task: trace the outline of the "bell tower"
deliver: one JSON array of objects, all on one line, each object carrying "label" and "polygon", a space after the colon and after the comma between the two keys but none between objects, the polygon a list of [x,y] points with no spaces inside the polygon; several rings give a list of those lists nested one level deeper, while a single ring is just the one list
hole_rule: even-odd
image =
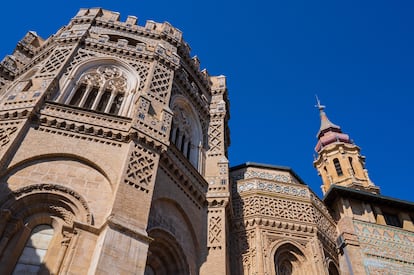
[{"label": "bell tower", "polygon": [[381,190],[371,181],[365,168],[365,157],[360,154],[360,148],[350,139],[349,135],[342,132],[341,128],[330,121],[325,112],[325,106],[321,105],[318,98],[316,107],[317,107],[320,113],[321,125],[317,135],[318,142],[315,148],[317,155],[313,163],[322,179],[323,184],[321,187],[324,195],[327,192],[332,184],[366,191],[378,194]]}]

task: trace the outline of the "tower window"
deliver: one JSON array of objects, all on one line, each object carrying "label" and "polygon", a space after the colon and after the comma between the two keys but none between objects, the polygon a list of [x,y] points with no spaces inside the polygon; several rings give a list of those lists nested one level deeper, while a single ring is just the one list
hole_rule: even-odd
[{"label": "tower window", "polygon": [[186,140],[186,136],[184,134],[181,141],[180,151],[183,153],[184,153]]},{"label": "tower window", "polygon": [[112,93],[108,90],[106,90],[102,95],[99,102],[97,107],[97,111],[104,112],[110,98],[111,94]]},{"label": "tower window", "polygon": [[191,143],[192,142],[188,141],[187,146],[187,150],[186,155],[187,159],[190,159],[191,147]]},{"label": "tower window", "polygon": [[400,220],[398,216],[394,214],[386,213],[383,212],[383,214],[386,224],[389,225],[397,227],[402,227],[401,221]]},{"label": "tower window", "polygon": [[113,114],[117,114],[119,111],[120,110],[123,99],[123,95],[121,94],[117,94],[115,98],[112,103],[112,105],[110,109],[109,113]]},{"label": "tower window", "polygon": [[86,109],[93,110],[100,112],[105,112],[116,115],[121,115],[125,114],[124,101],[128,102],[132,95],[127,93],[128,89],[128,80],[122,71],[115,67],[109,66],[102,66],[86,72],[81,76],[75,88],[72,90],[70,95],[65,99],[64,103],[74,106]]},{"label": "tower window", "polygon": [[81,84],[76,90],[75,93],[71,99],[69,103],[71,105],[75,106],[79,106],[81,100],[86,90],[86,86],[85,84]]},{"label": "tower window", "polygon": [[353,175],[355,175],[355,171],[353,165],[353,161],[352,157],[348,157],[349,162],[351,170]]},{"label": "tower window", "polygon": [[95,99],[98,93],[98,88],[94,87],[93,87],[91,92],[89,94],[83,107],[87,109],[91,109],[93,105]]},{"label": "tower window", "polygon": [[337,175],[340,176],[344,175],[343,174],[343,172],[339,161],[336,157],[333,161]]}]

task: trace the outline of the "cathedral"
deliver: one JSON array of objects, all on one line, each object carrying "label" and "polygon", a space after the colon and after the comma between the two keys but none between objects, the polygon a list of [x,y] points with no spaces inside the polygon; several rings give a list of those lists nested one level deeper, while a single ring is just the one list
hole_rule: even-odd
[{"label": "cathedral", "polygon": [[134,15],[121,22],[119,13],[98,8],[79,10],[69,23],[47,39],[43,39],[34,32],[28,32],[17,44],[13,53],[3,58],[0,69],[0,274],[94,274],[197,275],[342,275],[414,274],[414,203],[384,196],[368,176],[360,149],[340,127],[329,120],[324,106],[317,102],[321,121],[316,141],[314,166],[321,178],[323,198],[319,198],[291,168],[250,162],[231,167],[228,160],[229,134],[229,102],[225,76],[212,76],[205,70],[200,70],[200,59],[190,56],[190,46],[183,40],[181,31],[169,24],[147,21],[144,26],[138,25]]}]

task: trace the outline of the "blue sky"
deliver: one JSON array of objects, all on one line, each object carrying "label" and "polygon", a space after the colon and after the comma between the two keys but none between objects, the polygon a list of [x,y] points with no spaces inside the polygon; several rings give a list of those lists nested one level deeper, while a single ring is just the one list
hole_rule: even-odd
[{"label": "blue sky", "polygon": [[81,7],[99,7],[120,12],[122,20],[129,15],[137,16],[141,26],[149,19],[160,22],[166,21],[183,31],[185,40],[191,45],[193,55],[200,57],[202,68],[206,68],[211,75],[226,74],[231,104],[231,134],[230,161],[233,166],[247,161],[251,161],[292,167],[301,178],[319,194],[321,181],[312,165],[317,132],[319,128],[319,115],[315,105],[315,93],[319,96],[331,121],[340,126],[361,148],[362,152],[367,158],[367,166],[371,178],[381,189],[383,195],[414,201],[411,174],[414,152],[410,139],[413,134],[414,112],[413,108],[414,98],[414,2],[397,0],[333,1],[278,0],[234,1],[139,1],[135,0],[105,1],[82,1],[73,0],[64,2],[52,1],[8,1],[2,4],[0,57],[12,52],[16,44],[29,29],[45,38],[54,33],[69,21]]}]

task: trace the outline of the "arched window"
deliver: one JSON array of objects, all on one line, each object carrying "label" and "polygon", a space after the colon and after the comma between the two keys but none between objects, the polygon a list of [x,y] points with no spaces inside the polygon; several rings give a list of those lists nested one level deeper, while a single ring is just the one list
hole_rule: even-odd
[{"label": "arched window", "polygon": [[333,162],[335,167],[336,172],[338,176],[342,176],[343,174],[343,172],[339,161],[336,157],[334,160],[333,158]]},{"label": "arched window", "polygon": [[1,274],[57,274],[63,262],[69,246],[74,235],[72,229],[75,221],[92,225],[93,222],[85,200],[73,190],[63,188],[57,185],[37,184],[28,189],[27,187],[15,190],[16,197],[11,197],[0,206],[1,222],[3,229],[0,233],[0,266]]},{"label": "arched window", "polygon": [[36,274],[40,270],[42,265],[50,243],[52,239],[54,232],[52,226],[45,224],[39,225],[34,228],[33,229],[28,240],[27,241],[22,253],[18,260],[13,273],[14,275],[21,274]]},{"label": "arched window", "polygon": [[72,73],[69,79],[75,79],[75,81],[68,81],[63,89],[64,92],[58,97],[57,101],[69,105],[98,112],[107,113],[120,116],[129,116],[132,114],[135,92],[139,85],[139,80],[133,70],[126,65],[114,60],[95,60],[92,64],[88,63],[84,64]]},{"label": "arched window", "polygon": [[174,115],[170,137],[170,141],[174,144],[178,150],[182,152],[183,156],[187,158],[193,166],[200,170],[199,156],[201,148],[200,144],[202,144],[202,135],[200,123],[198,117],[195,113],[186,99],[179,97],[173,100],[173,107]]},{"label": "arched window", "polygon": [[328,268],[328,274],[331,275],[339,275],[339,272],[337,268],[333,262],[330,262]]},{"label": "arched window", "polygon": [[284,244],[277,249],[274,257],[275,271],[276,275],[294,275],[303,274],[301,267],[305,259],[303,254],[297,247],[292,244]]},{"label": "arched window", "polygon": [[75,88],[71,95],[66,99],[65,103],[71,105],[100,112],[105,112],[118,115],[125,97],[127,83],[127,79],[121,70],[113,66],[100,66],[100,67],[92,69],[82,74],[81,78],[79,79]]}]

